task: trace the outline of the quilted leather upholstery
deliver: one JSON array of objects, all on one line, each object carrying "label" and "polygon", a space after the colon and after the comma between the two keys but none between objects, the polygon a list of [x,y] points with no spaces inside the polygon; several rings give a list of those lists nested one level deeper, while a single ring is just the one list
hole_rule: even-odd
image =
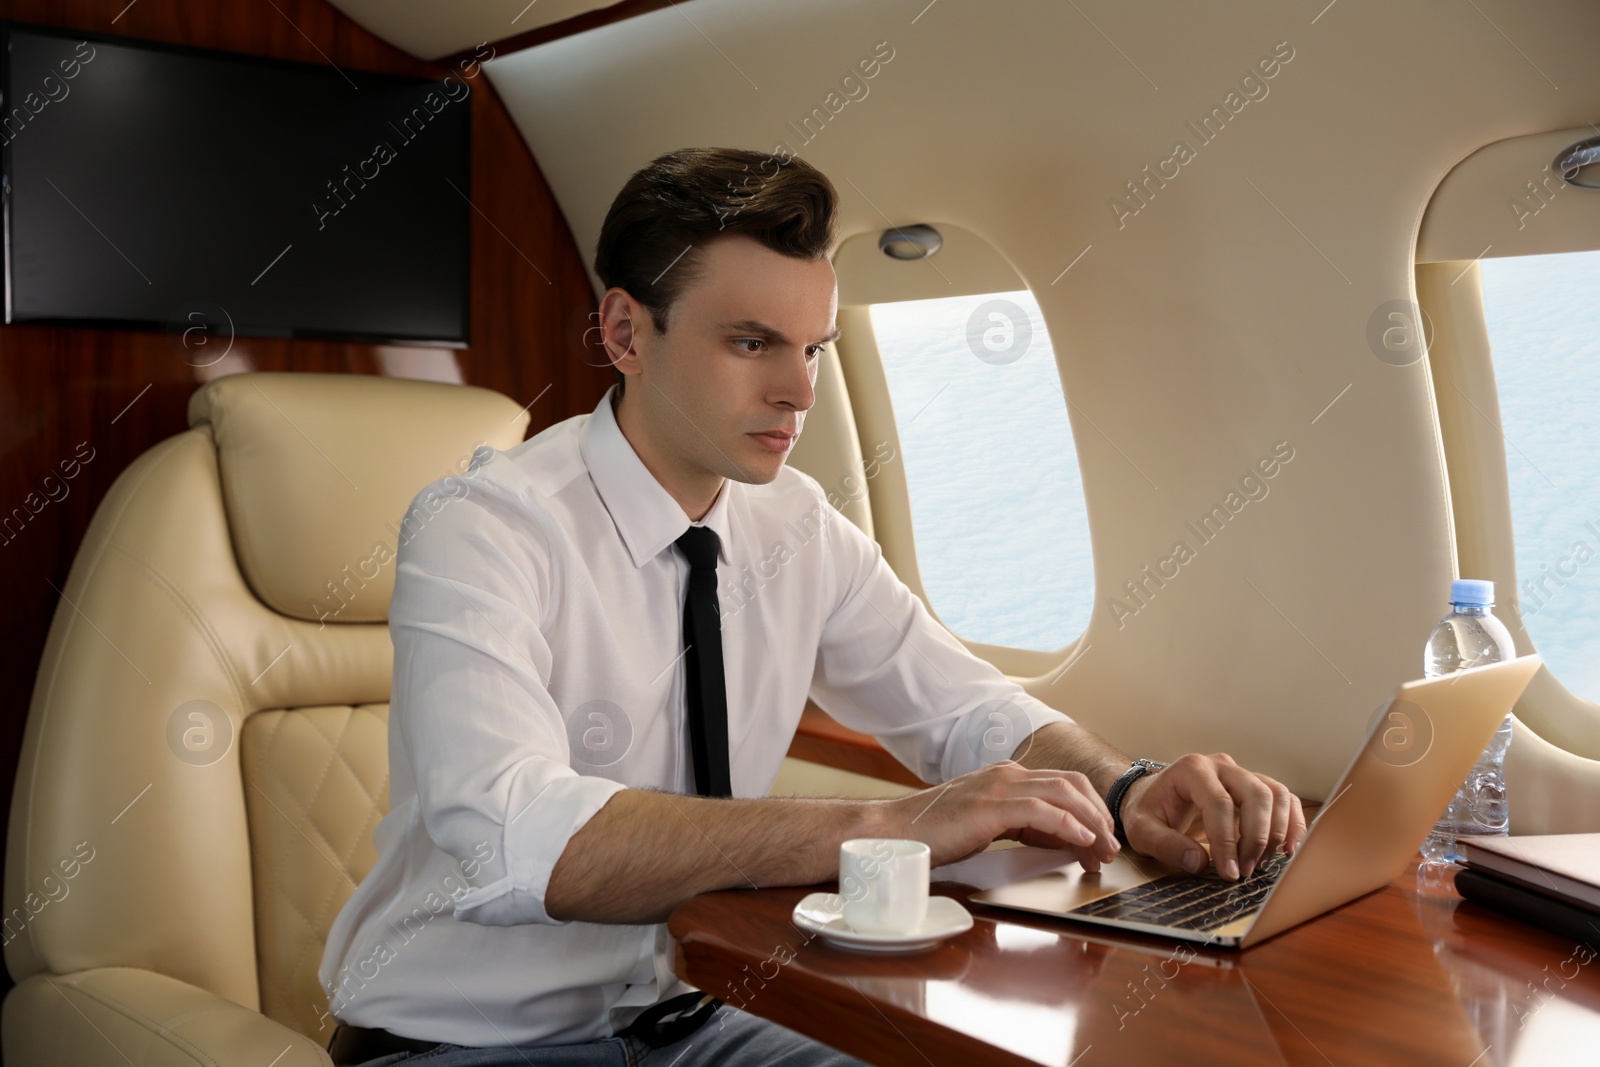
[{"label": "quilted leather upholstery", "polygon": [[97,510],[62,591],[37,676],[14,793],[5,869],[5,962],[17,984],[0,1010],[0,1043],[6,1064],[241,1063],[325,1063],[332,1022],[315,976],[327,929],[375,857],[371,830],[387,809],[386,722],[393,653],[385,622],[398,529],[418,489],[465,466],[479,444],[505,449],[524,438],[529,416],[510,398],[473,387],[352,375],[244,374],[213,379],[190,399],[190,429],[149,449],[120,475]]},{"label": "quilted leather upholstery", "polygon": [[250,826],[261,1010],[266,1016],[303,1033],[328,1037],[324,1023],[327,1000],[316,979],[327,932],[342,906],[378,858],[371,833],[388,810],[387,703],[351,707],[321,707],[258,712],[245,723],[241,756]]}]

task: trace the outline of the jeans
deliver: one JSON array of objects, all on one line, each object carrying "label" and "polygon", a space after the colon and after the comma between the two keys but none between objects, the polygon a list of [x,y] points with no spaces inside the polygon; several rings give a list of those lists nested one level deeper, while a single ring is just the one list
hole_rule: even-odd
[{"label": "jeans", "polygon": [[866,1067],[864,1062],[759,1017],[724,1005],[697,1031],[679,1042],[653,1050],[636,1037],[611,1037],[578,1044],[554,1046],[473,1047],[445,1044],[424,1053],[399,1052],[367,1061],[358,1067],[388,1067],[393,1064],[420,1067],[709,1067],[734,1063],[741,1067]]}]

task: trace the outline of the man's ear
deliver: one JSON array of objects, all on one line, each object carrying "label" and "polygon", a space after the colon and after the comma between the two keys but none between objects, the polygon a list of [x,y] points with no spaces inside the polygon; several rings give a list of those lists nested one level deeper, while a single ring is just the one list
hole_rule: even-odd
[{"label": "man's ear", "polygon": [[625,374],[639,374],[636,323],[649,312],[622,289],[613,287],[603,295],[599,308],[601,339],[607,357],[615,368]]}]

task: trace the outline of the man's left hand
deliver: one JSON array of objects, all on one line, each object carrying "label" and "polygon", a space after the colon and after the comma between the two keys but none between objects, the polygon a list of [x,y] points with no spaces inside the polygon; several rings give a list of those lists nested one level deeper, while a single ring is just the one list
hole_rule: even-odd
[{"label": "man's left hand", "polygon": [[1135,781],[1123,798],[1120,815],[1130,848],[1195,874],[1206,866],[1205,847],[1186,833],[1200,816],[1217,871],[1226,878],[1248,877],[1258,863],[1281,845],[1286,853],[1292,853],[1304,838],[1307,827],[1300,800],[1276,779],[1241,768],[1228,754],[1201,755],[1190,752],[1156,773],[1148,773]]}]

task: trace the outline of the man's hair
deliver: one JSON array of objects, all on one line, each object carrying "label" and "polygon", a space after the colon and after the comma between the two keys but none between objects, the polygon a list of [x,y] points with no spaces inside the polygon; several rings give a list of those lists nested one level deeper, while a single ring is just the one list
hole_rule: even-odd
[{"label": "man's hair", "polygon": [[[610,206],[600,231],[594,265],[603,286],[621,288],[649,310],[656,332],[666,333],[671,305],[701,273],[703,246],[717,237],[740,233],[783,255],[810,260],[830,257],[836,238],[837,192],[825,175],[801,159],[730,148],[685,148],[657,157],[630,177]],[[619,390],[626,377],[618,370]]]}]

